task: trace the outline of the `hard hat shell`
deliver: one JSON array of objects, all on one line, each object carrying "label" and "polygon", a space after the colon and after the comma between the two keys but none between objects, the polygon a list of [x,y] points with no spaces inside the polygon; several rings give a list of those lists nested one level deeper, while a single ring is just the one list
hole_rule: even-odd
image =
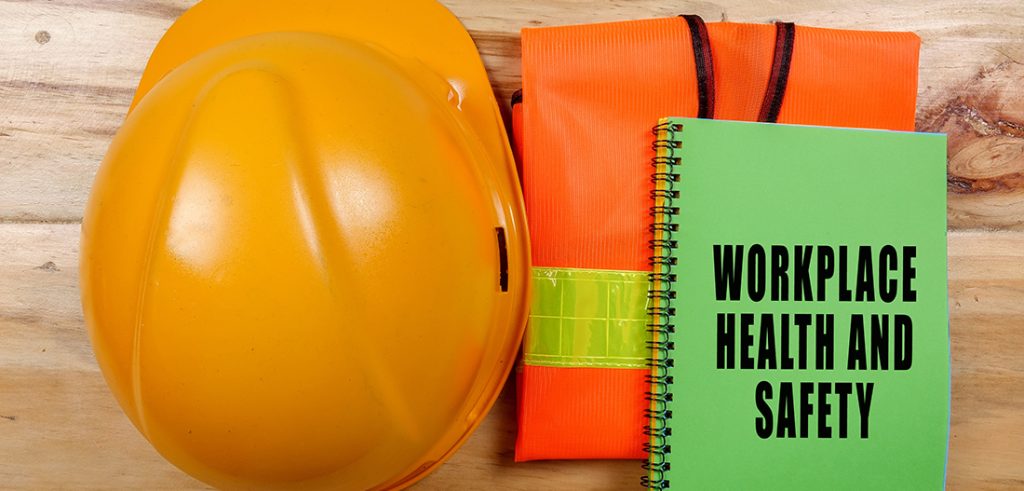
[{"label": "hard hat shell", "polygon": [[82,229],[81,287],[85,318],[99,364],[116,398],[133,423],[168,460],[203,481],[227,489],[358,489],[400,487],[418,480],[452,454],[486,415],[513,364],[527,315],[529,258],[523,206],[508,142],[484,69],[468,34],[447,10],[430,0],[269,2],[205,0],[184,14],[155,49],[129,113],[98,172]]}]

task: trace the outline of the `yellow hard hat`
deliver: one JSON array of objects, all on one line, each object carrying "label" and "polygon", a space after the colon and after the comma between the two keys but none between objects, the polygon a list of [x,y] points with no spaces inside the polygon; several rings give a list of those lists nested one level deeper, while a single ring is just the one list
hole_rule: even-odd
[{"label": "yellow hard hat", "polygon": [[297,489],[356,489],[402,487],[423,477],[453,453],[485,416],[512,367],[527,316],[529,256],[524,210],[511,153],[494,96],[471,38],[453,15],[432,0],[298,1],[204,0],[174,23],[153,53],[130,110],[99,171],[83,224],[81,278],[84,313],[97,358],[112,391],[133,423],[166,459],[203,481],[222,488]]}]

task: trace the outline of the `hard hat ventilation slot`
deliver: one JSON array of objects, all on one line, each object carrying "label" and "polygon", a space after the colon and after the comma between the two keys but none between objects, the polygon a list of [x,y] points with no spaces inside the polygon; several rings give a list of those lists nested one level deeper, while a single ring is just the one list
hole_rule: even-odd
[{"label": "hard hat ventilation slot", "polygon": [[503,227],[497,227],[496,230],[498,251],[499,255],[499,285],[502,292],[507,292],[509,283],[507,243],[506,239],[505,230]]}]

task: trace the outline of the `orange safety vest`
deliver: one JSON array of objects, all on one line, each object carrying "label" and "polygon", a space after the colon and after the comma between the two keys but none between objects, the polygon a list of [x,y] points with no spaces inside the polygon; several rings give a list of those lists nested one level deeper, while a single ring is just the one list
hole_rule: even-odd
[{"label": "orange safety vest", "polygon": [[703,23],[697,16],[522,30],[522,92],[513,105],[513,129],[521,163],[534,266],[534,302],[517,377],[519,427],[515,460],[614,458],[644,459],[647,358],[646,305],[651,148],[650,129],[660,117],[676,116],[913,131],[920,39],[913,33],[847,31],[778,24]]}]

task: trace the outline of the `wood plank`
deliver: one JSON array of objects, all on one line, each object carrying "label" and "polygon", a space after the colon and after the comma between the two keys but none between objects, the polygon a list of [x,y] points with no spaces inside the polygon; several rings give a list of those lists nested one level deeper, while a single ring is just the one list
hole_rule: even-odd
[{"label": "wood plank", "polygon": [[[109,392],[96,365],[83,324],[77,285],[79,224],[0,224],[0,435],[0,480],[5,487],[97,489],[124,488],[169,489],[207,489],[163,460],[128,422]],[[1019,353],[1024,341],[1024,232],[953,232],[949,239],[949,261],[952,363],[952,418],[948,482],[951,489],[1012,489],[1024,486],[1024,359]],[[418,485],[416,489],[628,489],[636,486],[640,470],[636,461],[566,461],[513,464],[515,425],[514,395],[509,385],[481,427],[450,461]]]},{"label": "wood plank", "polygon": [[[803,0],[764,3],[730,0],[712,3],[678,4],[661,0],[615,1],[577,0],[448,0],[444,2],[463,21],[476,40],[502,106],[520,83],[518,31],[521,27],[611,21],[696,12],[710,21],[763,22],[781,19],[808,25],[855,29],[912,30],[922,36],[918,129],[950,133],[949,222],[952,229],[1024,230],[1024,83],[1024,14],[1015,0],[962,1],[930,0],[885,1]],[[163,32],[195,0],[56,0],[43,3],[26,0],[0,0],[0,105],[0,222],[74,222],[80,220],[94,173],[124,115],[148,56]]]},{"label": "wood plank", "polygon": [[948,488],[953,489],[1020,489],[1024,484],[1024,390],[1024,361],[1019,348],[1024,345],[1024,246],[1024,234],[971,232],[950,235],[949,250],[950,312],[952,372],[950,451],[948,466]]}]

